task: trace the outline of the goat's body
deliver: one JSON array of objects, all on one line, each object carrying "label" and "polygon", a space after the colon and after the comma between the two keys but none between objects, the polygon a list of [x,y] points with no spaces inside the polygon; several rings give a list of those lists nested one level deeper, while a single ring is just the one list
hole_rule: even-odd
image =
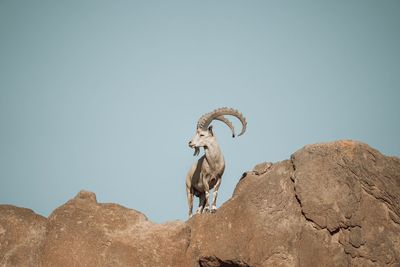
[{"label": "goat's body", "polygon": [[[218,120],[223,122],[232,130],[232,137],[235,137],[235,133],[233,125],[228,119],[223,116],[228,115],[234,116],[239,119],[242,124],[242,130],[239,136],[245,132],[247,123],[243,115],[238,111],[234,109],[224,107],[205,114],[198,120],[196,132],[192,139],[190,140],[188,145],[195,150],[194,156],[198,155],[201,147],[204,148],[205,154],[196,163],[192,165],[186,177],[186,186],[189,208],[189,217],[192,216],[193,204],[193,197],[195,196],[199,197],[199,207],[196,212],[201,214],[204,210],[213,212],[216,211],[216,201],[221,180],[225,167],[225,161],[210,124],[214,120]],[[212,207],[210,210],[209,198],[211,189],[214,189],[213,194]]]},{"label": "goat's body", "polygon": [[192,216],[193,199],[193,195],[199,197],[199,208],[197,209],[197,213],[201,213],[203,209],[210,210],[209,201],[210,190],[214,189],[212,207],[211,211],[216,211],[216,200],[223,173],[224,173],[225,165],[224,159],[218,144],[215,140],[210,146],[205,148],[205,154],[196,163],[192,165],[186,177],[186,187],[189,205],[189,216]]}]

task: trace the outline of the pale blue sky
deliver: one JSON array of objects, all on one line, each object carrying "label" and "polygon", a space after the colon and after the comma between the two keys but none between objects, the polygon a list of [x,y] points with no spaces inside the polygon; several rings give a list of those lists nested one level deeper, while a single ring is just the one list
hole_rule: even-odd
[{"label": "pale blue sky", "polygon": [[213,123],[227,162],[219,197],[218,206],[228,199],[242,173],[262,161],[279,161],[289,158],[292,153],[306,144],[343,139],[356,139],[367,143],[388,155],[400,156],[399,102],[400,98],[400,1],[97,1],[22,1],[0,0],[0,202],[30,208],[45,216],[83,189],[96,192],[99,201],[118,203],[141,211],[156,222],[187,218],[187,208],[184,181],[187,170],[195,158],[186,144],[194,133],[197,120],[202,114],[222,106],[238,108],[248,119],[247,133],[232,140],[228,127],[220,123]]}]

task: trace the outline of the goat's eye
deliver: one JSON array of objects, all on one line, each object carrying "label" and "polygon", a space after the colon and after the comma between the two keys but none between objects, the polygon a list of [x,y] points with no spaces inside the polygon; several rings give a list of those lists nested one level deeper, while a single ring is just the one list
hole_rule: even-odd
[{"label": "goat's eye", "polygon": [[200,134],[200,137],[204,137],[204,134]]}]

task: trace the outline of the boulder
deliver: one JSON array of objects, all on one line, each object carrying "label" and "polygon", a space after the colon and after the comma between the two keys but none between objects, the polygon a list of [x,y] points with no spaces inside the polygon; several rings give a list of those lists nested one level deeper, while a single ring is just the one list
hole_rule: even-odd
[{"label": "boulder", "polygon": [[38,266],[41,254],[40,252],[40,248],[43,243],[46,231],[46,218],[36,214],[31,210],[23,208],[20,208],[9,205],[0,205],[0,266]]},{"label": "boulder", "polygon": [[149,221],[145,215],[137,211],[114,204],[101,204],[97,202],[95,194],[90,192],[80,191],[76,197],[54,211],[48,219],[46,241],[41,252],[41,266],[48,266],[151,266],[184,266],[182,262],[185,257],[185,251],[187,247],[189,230],[185,223],[177,221],[163,224],[156,224]]}]

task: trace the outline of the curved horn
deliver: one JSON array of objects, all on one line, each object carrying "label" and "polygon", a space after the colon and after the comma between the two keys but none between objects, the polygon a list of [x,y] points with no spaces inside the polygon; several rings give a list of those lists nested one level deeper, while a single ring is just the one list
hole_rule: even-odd
[{"label": "curved horn", "polygon": [[[212,120],[216,119],[221,116],[225,115],[229,115],[237,117],[240,121],[242,125],[242,130],[240,134],[238,136],[242,135],[246,130],[247,123],[245,117],[237,110],[231,108],[223,107],[224,108],[219,108],[214,110],[214,111],[204,114],[199,120],[197,124],[197,128],[200,128],[204,130],[208,127]],[[222,122],[225,122],[229,127],[229,124],[224,121]]]},{"label": "curved horn", "polygon": [[234,139],[235,135],[235,130],[233,125],[228,119],[223,116],[219,116],[214,119],[217,120],[224,122],[231,130],[232,132],[232,136]]}]

